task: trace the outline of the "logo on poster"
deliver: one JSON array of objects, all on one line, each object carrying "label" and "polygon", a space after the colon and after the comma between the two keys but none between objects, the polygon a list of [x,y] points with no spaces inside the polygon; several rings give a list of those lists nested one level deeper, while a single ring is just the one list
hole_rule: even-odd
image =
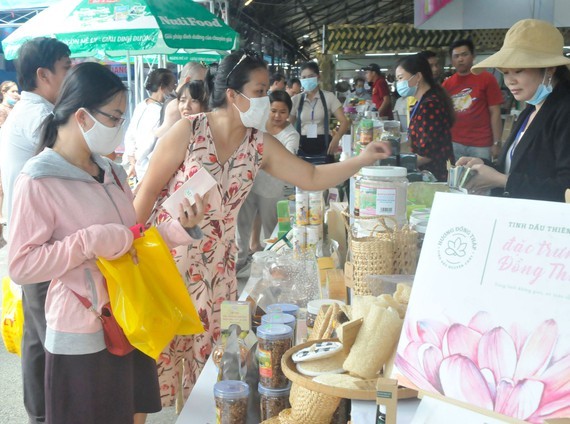
[{"label": "logo on poster", "polygon": [[465,267],[472,259],[477,248],[477,240],[471,230],[463,226],[460,226],[451,228],[442,234],[438,242],[438,257],[441,263],[446,267],[450,269],[459,269]]}]

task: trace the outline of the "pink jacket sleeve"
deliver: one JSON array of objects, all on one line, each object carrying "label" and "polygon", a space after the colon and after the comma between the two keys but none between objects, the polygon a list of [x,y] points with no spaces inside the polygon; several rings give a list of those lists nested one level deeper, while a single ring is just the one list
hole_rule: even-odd
[{"label": "pink jacket sleeve", "polygon": [[28,175],[21,175],[16,182],[12,217],[10,225],[10,239],[8,255],[10,276],[18,284],[32,284],[56,278],[98,256],[113,260],[125,254],[132,244],[133,236],[129,229],[123,225],[117,224],[92,225],[74,232],[60,240],[53,240],[54,227],[56,220],[54,208],[50,206],[53,200],[48,199],[34,181]]}]

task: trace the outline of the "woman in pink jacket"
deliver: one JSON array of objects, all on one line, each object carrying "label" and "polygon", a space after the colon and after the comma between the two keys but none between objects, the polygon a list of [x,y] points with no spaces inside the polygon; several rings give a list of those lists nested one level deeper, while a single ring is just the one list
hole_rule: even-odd
[{"label": "woman in pink jacket", "polygon": [[[30,284],[51,279],[46,302],[46,422],[52,424],[143,423],[147,414],[161,409],[155,360],[136,350],[124,356],[115,356],[106,349],[100,320],[78,300],[73,291],[88,299],[98,312],[109,300],[104,280],[95,263],[97,257],[116,259],[131,250],[133,237],[129,228],[137,222],[124,170],[102,156],[113,152],[124,136],[123,117],[126,107],[126,90],[120,79],[105,67],[95,63],[83,63],[74,68],[67,76],[52,115],[47,118],[42,127],[40,153],[28,161],[16,183],[9,251],[9,272],[13,280],[20,284]],[[189,245],[201,233],[195,226],[203,217],[202,200],[198,197],[194,208],[187,201],[180,206],[180,218],[163,224],[159,229],[169,246]]]}]

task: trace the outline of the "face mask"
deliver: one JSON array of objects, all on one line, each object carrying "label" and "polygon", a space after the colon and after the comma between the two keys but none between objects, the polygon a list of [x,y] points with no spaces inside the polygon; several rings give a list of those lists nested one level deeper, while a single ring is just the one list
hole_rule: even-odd
[{"label": "face mask", "polygon": [[552,92],[553,88],[551,84],[551,76],[549,79],[548,86],[545,85],[544,82],[546,78],[546,72],[542,82],[538,87],[534,95],[530,100],[526,100],[526,103],[536,106],[545,100],[548,95]]},{"label": "face mask", "polygon": [[12,107],[16,104],[18,100],[8,97],[7,100],[7,104]]},{"label": "face mask", "polygon": [[238,110],[242,122],[245,127],[257,129],[261,131],[265,131],[265,126],[268,119],[269,118],[270,104],[269,96],[267,96],[256,98],[250,98],[239,92],[238,93],[250,101],[249,109],[243,113],[234,103],[233,105]]},{"label": "face mask", "polygon": [[365,89],[363,87],[361,88],[356,88],[355,90],[355,94],[360,95],[361,95],[365,93]]},{"label": "face mask", "polygon": [[86,143],[92,153],[100,155],[107,155],[113,152],[123,140],[125,133],[125,128],[122,124],[118,127],[107,127],[101,123],[85,110],[86,114],[95,122],[92,128],[86,131],[80,126],[80,130],[84,137]]},{"label": "face mask", "polygon": [[317,88],[318,84],[318,78],[316,77],[313,77],[309,78],[301,79],[301,84],[304,90],[304,91],[309,92]]},{"label": "face mask", "polygon": [[417,74],[406,80],[399,81],[396,83],[396,87],[398,94],[402,97],[410,97],[415,95],[417,91],[417,86],[418,85],[409,87],[409,81],[417,75]]}]

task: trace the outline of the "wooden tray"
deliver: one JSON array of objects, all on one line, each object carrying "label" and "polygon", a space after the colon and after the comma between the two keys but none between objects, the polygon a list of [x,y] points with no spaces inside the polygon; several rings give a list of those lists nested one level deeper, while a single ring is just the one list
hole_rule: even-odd
[{"label": "wooden tray", "polygon": [[[292,354],[317,342],[334,341],[338,341],[338,339],[324,339],[322,340],[314,340],[297,345],[285,352],[281,362],[282,369],[286,377],[291,381],[296,383],[305,388],[318,392],[346,399],[365,400],[376,400],[376,379],[368,380],[362,380],[362,389],[358,390],[324,385],[313,381],[313,378],[302,374],[297,371],[296,365],[292,359]],[[398,391],[398,398],[401,399],[413,398],[417,397],[417,391],[408,388],[400,387]]]}]

